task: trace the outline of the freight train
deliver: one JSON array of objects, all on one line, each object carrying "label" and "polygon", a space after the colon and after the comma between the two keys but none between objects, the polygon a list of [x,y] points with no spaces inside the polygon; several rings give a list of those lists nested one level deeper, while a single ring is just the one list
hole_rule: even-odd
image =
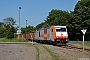
[{"label": "freight train", "polygon": [[[66,42],[69,42],[67,30],[66,26],[50,26],[48,27],[40,28],[34,32],[27,33],[25,34],[21,34],[22,37],[23,35],[23,38],[30,40],[32,39],[37,42],[41,42],[45,43],[48,42],[54,45],[58,44],[62,44],[61,45],[68,43]],[[18,35],[17,34],[17,36],[18,36]],[[24,35],[25,35],[26,36],[24,36]]]},{"label": "freight train", "polygon": [[35,32],[26,32],[28,33],[21,34],[17,34],[16,33],[15,38],[19,38],[31,41],[32,39],[35,40]]}]

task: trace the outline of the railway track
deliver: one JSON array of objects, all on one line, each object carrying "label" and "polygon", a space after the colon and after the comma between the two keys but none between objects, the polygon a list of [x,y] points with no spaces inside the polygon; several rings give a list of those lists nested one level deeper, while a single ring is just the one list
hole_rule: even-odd
[{"label": "railway track", "polygon": [[[75,50],[76,49],[82,52],[83,50],[82,51],[83,47],[78,44],[66,44],[66,46],[64,45],[65,46],[61,46],[57,45],[60,47],[68,49],[74,49]],[[86,51],[90,51],[90,48],[88,47],[84,47],[85,52]]]},{"label": "railway track", "polygon": [[49,49],[57,56],[62,60],[77,60],[82,57],[84,59],[88,59],[86,58],[90,59],[90,49],[85,48],[85,50],[86,51],[82,52],[83,51],[82,47],[78,46],[76,45],[78,44],[68,44],[65,46],[64,44],[63,46],[57,45],[55,46],[47,44],[42,44],[47,47],[49,48],[47,49]]},{"label": "railway track", "polygon": [[[10,51],[10,56],[8,55],[4,55],[4,56],[8,57],[8,60],[12,59],[11,60],[13,59],[10,57],[14,57],[12,56],[17,57],[14,55],[17,51],[18,53],[17,58],[15,60],[19,59],[22,60],[28,59],[29,60],[29,59],[33,60],[37,59],[35,60],[56,60],[54,59],[59,60],[77,60],[82,58],[83,56],[83,59],[86,59],[90,60],[90,50],[85,48],[85,52],[83,54],[82,49],[83,48],[78,47],[80,46],[76,47],[78,46],[72,44],[68,44],[65,46],[58,46],[60,45],[54,46],[49,44],[45,44],[33,42],[33,44],[32,46],[32,42],[27,42],[29,43],[12,43],[8,44],[10,43],[4,44],[6,43],[0,44],[1,52],[0,53],[3,58],[4,59],[0,59],[1,60],[5,60],[2,54],[5,53],[5,54],[8,53],[9,54],[8,51],[9,53]],[[18,57],[19,54],[20,57]],[[22,59],[23,56],[24,59]]]},{"label": "railway track", "polygon": [[[69,49],[78,50],[82,52],[83,51],[83,47],[78,44],[75,44],[69,43],[65,45],[56,45],[56,47],[59,47]],[[89,50],[90,52],[90,48],[88,47],[84,47],[84,50],[88,52]],[[43,43],[39,43],[37,44],[41,44]],[[47,45],[51,45],[49,44],[47,44]],[[46,45],[46,44],[45,44],[45,45]]]},{"label": "railway track", "polygon": [[[81,42],[71,42],[70,40],[70,43],[65,44],[67,45],[56,45],[57,48],[57,46],[60,47],[68,49],[78,50],[82,52],[83,50],[83,46],[79,45],[83,43]],[[88,47],[84,46],[84,50],[88,52],[89,50],[90,52],[90,47]],[[51,44],[45,43],[39,43],[40,44],[50,45]],[[52,46],[53,46],[53,45],[52,44]],[[38,43],[37,43],[37,44],[38,44]]]}]

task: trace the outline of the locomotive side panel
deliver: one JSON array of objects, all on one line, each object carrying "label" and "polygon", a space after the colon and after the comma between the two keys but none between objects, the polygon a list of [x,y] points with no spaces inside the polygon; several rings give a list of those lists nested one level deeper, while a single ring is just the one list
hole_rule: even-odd
[{"label": "locomotive side panel", "polygon": [[36,40],[44,41],[49,40],[50,40],[50,30],[51,29],[43,28],[37,31],[36,32],[35,36]]},{"label": "locomotive side panel", "polygon": [[44,30],[40,30],[39,33],[39,40],[44,40],[44,35],[43,37],[44,34]]},{"label": "locomotive side panel", "polygon": [[55,26],[51,26],[50,29],[50,37],[51,41],[53,41],[54,42],[56,38],[56,32],[55,28],[56,30]]},{"label": "locomotive side panel", "polygon": [[39,40],[50,40],[50,29],[49,28],[45,28],[41,30],[39,30]]},{"label": "locomotive side panel", "polygon": [[68,35],[66,26],[50,26],[52,27],[48,27],[41,29],[36,32],[36,39],[40,41],[46,41],[53,42],[55,44],[59,43],[62,44],[66,44],[68,41]]},{"label": "locomotive side panel", "polygon": [[51,32],[50,28],[48,29],[47,30],[47,35],[46,33],[47,40],[51,40],[50,38],[51,36],[50,37],[51,33]]}]

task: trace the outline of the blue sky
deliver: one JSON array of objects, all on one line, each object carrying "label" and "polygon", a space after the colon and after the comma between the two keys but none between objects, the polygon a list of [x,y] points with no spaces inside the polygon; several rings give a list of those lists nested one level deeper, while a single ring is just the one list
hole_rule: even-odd
[{"label": "blue sky", "polygon": [[69,11],[73,11],[75,6],[78,1],[79,0],[0,0],[0,22],[2,22],[4,18],[11,17],[13,17],[16,21],[17,26],[18,24],[18,15],[19,7],[21,7],[20,16],[20,25],[21,27],[25,27],[26,26],[26,20],[29,22],[27,24],[33,26],[35,26],[40,23],[43,22],[48,15],[51,10],[53,9],[57,9]]}]

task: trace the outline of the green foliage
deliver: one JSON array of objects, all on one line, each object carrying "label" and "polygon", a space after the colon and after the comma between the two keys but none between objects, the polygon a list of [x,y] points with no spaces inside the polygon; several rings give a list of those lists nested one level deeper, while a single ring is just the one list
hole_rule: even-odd
[{"label": "green foliage", "polygon": [[27,42],[27,40],[21,39],[10,39],[4,38],[0,38],[0,42]]},{"label": "green foliage", "polygon": [[49,12],[49,17],[48,15],[45,21],[46,22],[51,25],[67,25],[68,23],[68,21],[70,17],[69,13],[67,11],[57,10],[51,10],[51,12]]},{"label": "green foliage", "polygon": [[[81,0],[80,2],[79,0],[74,9],[74,12],[72,14],[72,19],[71,17],[72,21],[71,24],[70,22],[72,29],[72,33],[73,31],[72,35],[76,35],[73,37],[76,37],[78,39],[79,38],[81,40],[82,37],[79,36],[82,36],[82,34],[81,30],[83,29],[87,29],[87,33],[85,34],[89,35],[90,34],[89,30],[90,32],[90,0]],[[87,35],[86,39],[88,37]]]},{"label": "green foliage", "polygon": [[50,13],[49,11],[49,14],[44,21],[44,22],[41,23],[36,26],[36,29],[47,26],[56,25],[62,25],[60,26],[65,25],[66,25],[68,29],[69,37],[69,39],[74,40],[78,40],[76,39],[82,40],[82,34],[81,30],[83,29],[87,29],[86,36],[85,34],[85,39],[90,39],[89,36],[90,38],[90,0],[82,0],[78,1],[78,2],[75,6],[74,11],[70,11],[70,13],[66,11],[60,10],[52,9]]},{"label": "green foliage", "polygon": [[[36,30],[37,29],[44,27],[45,27],[46,22],[45,24],[45,22],[42,22],[36,26]],[[46,26],[47,26],[47,25],[46,24]]]},{"label": "green foliage", "polygon": [[33,26],[29,26],[31,25],[27,26],[26,28],[21,28],[22,33],[33,32],[37,29]]},{"label": "green foliage", "polygon": [[16,28],[14,27],[15,23],[15,20],[11,17],[7,17],[9,18],[5,18],[2,23],[1,21],[0,24],[0,38],[11,38],[9,39],[14,38],[14,33],[16,33]]},{"label": "green foliage", "polygon": [[0,28],[4,26],[4,23],[2,22],[0,22]]},{"label": "green foliage", "polygon": [[0,38],[6,37],[6,32],[5,34],[6,30],[7,29],[0,27],[0,28]]},{"label": "green foliage", "polygon": [[11,25],[11,26],[15,25],[16,22],[15,21],[12,17],[8,17],[8,18],[3,19],[5,25]]},{"label": "green foliage", "polygon": [[69,12],[60,10],[58,10],[54,9],[56,10],[52,9],[50,13],[49,11],[49,14],[45,20],[43,20],[45,21],[41,23],[36,26],[37,29],[43,27],[54,25],[64,25],[68,26],[68,20],[70,19],[70,15]]},{"label": "green foliage", "polygon": [[[85,39],[88,40],[90,40],[90,0],[82,0],[78,1],[78,2],[75,6],[74,11],[69,11],[71,12],[61,10],[53,9],[50,11],[48,15],[44,21],[45,22],[42,22],[35,27],[31,26],[27,26],[26,28],[21,28],[22,33],[31,32],[35,31],[36,29],[48,26],[55,25],[62,25],[60,26],[64,25],[67,26],[68,30],[69,38],[71,40],[78,40],[76,39],[82,40],[82,34],[81,30],[83,29],[87,29],[87,31],[85,35]],[[7,38],[13,38],[14,37],[14,33],[15,33],[18,27],[15,28],[14,26],[16,22],[15,21],[12,17],[7,17],[9,18],[5,18],[2,23],[1,21],[0,24],[0,38],[4,37]]]},{"label": "green foliage", "polygon": [[[90,25],[90,0],[82,0],[78,2],[75,7],[74,12],[74,22],[75,20],[74,27],[76,27],[80,28],[78,29],[87,28],[87,30]],[[87,6],[87,4],[88,4],[88,5]],[[76,26],[75,25],[76,23]]]}]

